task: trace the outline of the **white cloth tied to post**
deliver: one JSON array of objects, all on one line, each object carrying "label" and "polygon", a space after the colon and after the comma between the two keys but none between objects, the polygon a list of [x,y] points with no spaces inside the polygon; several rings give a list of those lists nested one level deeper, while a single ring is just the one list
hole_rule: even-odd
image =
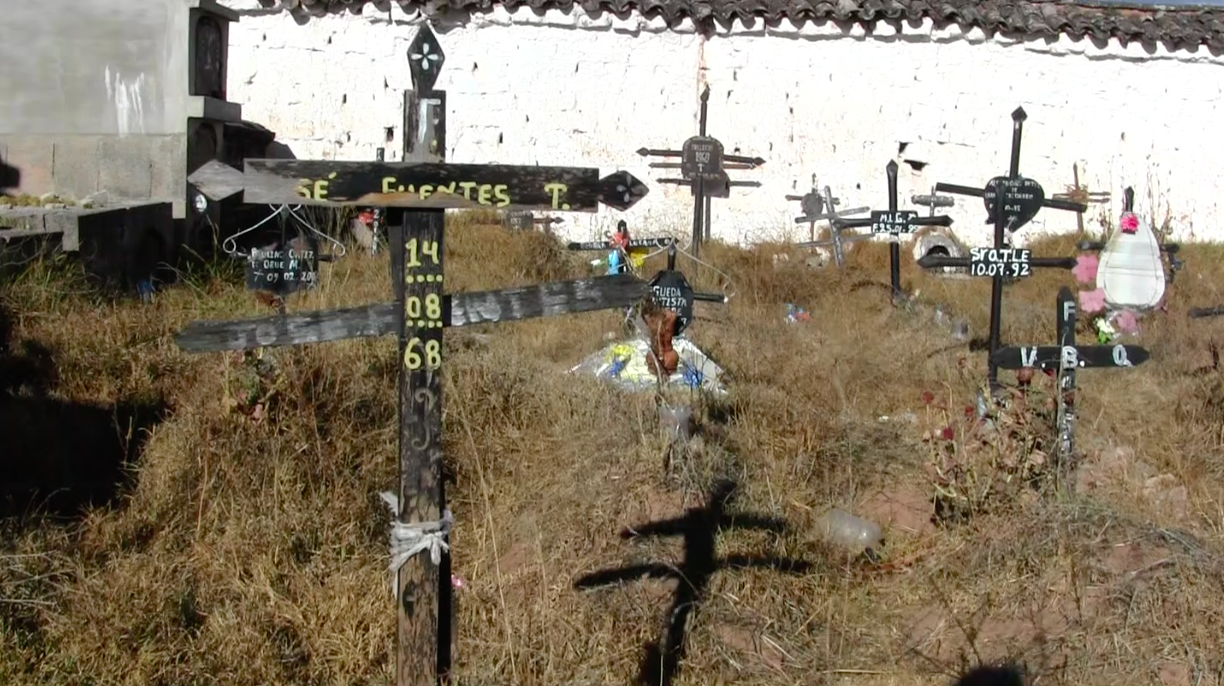
[{"label": "white cloth tied to post", "polygon": [[398,521],[399,505],[398,497],[390,492],[383,492],[379,495],[391,511],[392,517],[390,528],[390,555],[391,589],[393,597],[398,591],[399,570],[409,559],[428,549],[432,563],[436,566],[440,565],[443,551],[449,551],[449,546],[445,539],[452,527],[454,520],[450,509],[445,509],[441,520],[416,523],[406,523]]}]

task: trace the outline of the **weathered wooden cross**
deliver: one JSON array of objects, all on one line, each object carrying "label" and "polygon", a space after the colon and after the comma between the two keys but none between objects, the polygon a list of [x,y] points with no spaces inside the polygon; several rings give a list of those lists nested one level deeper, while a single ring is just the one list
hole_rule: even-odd
[{"label": "weathered wooden cross", "polygon": [[1019,165],[1023,123],[1028,116],[1021,106],[1012,113],[1013,126],[1009,172],[1006,176],[993,177],[981,189],[954,184],[936,183],[936,191],[983,198],[988,215],[987,223],[994,223],[993,248],[972,248],[969,258],[959,258],[941,255],[925,255],[917,261],[922,268],[967,267],[971,276],[992,278],[989,345],[988,382],[992,395],[999,396],[998,369],[992,354],[1000,348],[1002,290],[1005,278],[1022,278],[1030,275],[1033,267],[1073,269],[1076,262],[1075,258],[1033,258],[1030,250],[1008,247],[1009,233],[1013,233],[1033,219],[1043,207],[1083,213],[1088,208],[1085,204],[1072,201],[1047,199],[1039,182],[1020,176]]},{"label": "weathered wooden cross", "polygon": [[[835,221],[841,218],[870,211],[870,207],[859,207],[842,210],[835,209],[840,202],[840,198],[834,197],[829,186],[825,186],[822,193],[815,188],[815,177],[813,176],[813,189],[802,196],[786,195],[787,200],[800,202],[803,216],[793,219],[796,224],[809,223],[809,241],[797,244],[803,248],[831,247],[835,263],[839,268],[844,266],[844,243],[871,238],[869,234],[858,236],[842,236],[842,227]],[[823,220],[829,220],[829,240],[815,241],[815,223]]]},{"label": "weathered wooden cross", "polygon": [[[1055,193],[1052,197],[1056,200],[1063,200],[1079,202],[1087,204],[1101,204],[1110,202],[1111,195],[1109,191],[1099,192],[1089,191],[1086,187],[1081,185],[1078,173],[1078,163],[1073,163],[1073,185],[1069,186],[1065,193]],[[1077,217],[1077,224],[1078,232],[1082,235],[1084,231],[1083,214],[1079,213]]]},{"label": "weathered wooden cross", "polygon": [[[1131,368],[1148,360],[1150,356],[1146,349],[1134,345],[1088,346],[1075,345],[1077,310],[1074,293],[1065,285],[1057,293],[1057,307],[1056,346],[1025,346],[1001,348],[992,353],[992,359],[999,367],[1007,369],[1040,369],[1057,371],[1057,410],[1055,424],[1058,439],[1055,456],[1061,469],[1069,469],[1073,462],[1074,447],[1073,432],[1076,371],[1080,368]],[[1060,474],[1068,487],[1072,482],[1065,478],[1069,474]]]},{"label": "weathered wooden cross", "polygon": [[405,163],[292,160],[246,160],[245,171],[210,187],[223,198],[242,191],[245,202],[334,206],[358,205],[408,208],[390,240],[396,302],[242,321],[193,322],[175,338],[180,348],[193,353],[332,341],[397,333],[399,340],[399,455],[400,475],[393,540],[398,625],[396,686],[431,686],[449,674],[451,642],[444,623],[450,620],[449,558],[443,556],[450,521],[442,485],[442,330],[449,327],[626,307],[649,295],[648,285],[630,274],[477,293],[444,294],[444,209],[489,207],[594,213],[600,203],[619,210],[628,209],[648,192],[642,183],[623,170],[602,178],[594,168],[446,164],[444,160],[445,93],[432,89],[444,57],[430,26],[423,25],[408,49],[415,92],[406,99],[413,111],[405,141]]},{"label": "weathered wooden cross", "polygon": [[890,242],[890,279],[892,299],[896,302],[903,297],[900,280],[900,236],[911,234],[920,226],[951,226],[953,221],[949,216],[941,216],[919,217],[917,212],[909,210],[902,211],[898,209],[898,199],[897,180],[898,166],[895,160],[886,165],[888,197],[888,211],[872,211],[869,218],[845,219],[834,219],[831,223],[840,224],[842,228],[863,228],[870,227],[873,235],[888,235]]},{"label": "weathered wooden cross", "polygon": [[732,180],[726,175],[726,170],[747,170],[754,169],[765,163],[764,158],[725,154],[724,146],[719,140],[707,135],[707,119],[710,90],[707,84],[700,97],[699,135],[687,139],[679,150],[652,149],[643,147],[636,152],[643,157],[681,158],[681,162],[650,162],[650,168],[680,169],[682,178],[660,178],[656,182],[688,186],[692,189],[694,200],[692,252],[697,256],[702,241],[710,237],[711,198],[729,198],[730,187],[759,187],[761,182]]}]

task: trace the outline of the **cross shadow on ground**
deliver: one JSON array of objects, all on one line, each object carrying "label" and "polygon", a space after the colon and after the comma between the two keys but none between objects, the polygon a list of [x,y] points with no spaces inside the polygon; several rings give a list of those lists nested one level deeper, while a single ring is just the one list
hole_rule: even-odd
[{"label": "cross shadow on ground", "polygon": [[78,516],[82,507],[113,504],[130,482],[131,467],[137,459],[149,429],[162,420],[168,408],[160,399],[120,402],[109,406],[67,401],[51,396],[59,377],[52,351],[35,341],[13,342],[13,323],[10,313],[0,304],[0,518],[19,517],[35,513],[66,517]]},{"label": "cross shadow on ground", "polygon": [[678,673],[685,648],[685,639],[688,621],[705,598],[711,580],[715,572],[734,569],[767,568],[786,573],[805,573],[813,566],[802,560],[771,556],[731,555],[719,557],[716,552],[716,537],[722,531],[737,529],[760,530],[781,533],[787,527],[784,519],[745,513],[730,512],[736,493],[736,485],[729,481],[721,481],[712,488],[706,506],[688,509],[682,517],[653,522],[625,529],[620,535],[622,539],[682,536],[684,541],[684,557],[680,564],[648,563],[598,571],[579,578],[574,585],[577,589],[588,589],[642,578],[675,579],[677,584],[673,601],[667,615],[667,628],[662,639],[647,644],[637,683],[643,686],[669,686]]}]

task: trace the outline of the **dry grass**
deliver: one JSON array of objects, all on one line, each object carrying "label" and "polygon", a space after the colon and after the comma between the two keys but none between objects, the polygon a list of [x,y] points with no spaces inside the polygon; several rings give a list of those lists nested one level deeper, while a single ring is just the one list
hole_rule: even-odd
[{"label": "dry grass", "polygon": [[[1185,308],[1224,300],[1224,249],[1188,245],[1188,268],[1171,287],[1170,313],[1145,320],[1152,361],[1132,371],[1081,373],[1081,490],[1074,498],[1003,491],[964,524],[930,526],[933,449],[922,434],[956,423],[985,368],[984,355],[963,348],[929,356],[952,340],[926,318],[889,309],[882,288],[850,288],[858,280],[887,278],[886,251],[856,247],[844,273],[773,266],[769,245],[747,252],[715,245],[702,256],[731,275],[737,296],[727,308],[702,304],[690,336],[728,370],[734,397],[706,412],[705,445],[688,459],[679,483],[666,481],[652,402],[564,373],[619,325],[615,311],[447,333],[445,442],[452,483],[454,570],[460,576],[457,669],[463,684],[624,683],[636,674],[644,643],[657,638],[676,582],[644,580],[588,592],[572,586],[584,574],[633,562],[678,561],[683,549],[675,539],[636,544],[618,539],[620,529],[697,507],[714,477],[731,476],[741,482],[740,509],[788,520],[784,535],[729,531],[718,537],[719,552],[799,557],[814,565],[802,575],[764,569],[718,571],[693,622],[678,686],[693,684],[942,684],[963,660],[1023,659],[1042,684],[1220,684],[1224,650],[1220,555],[1224,502],[1220,373],[1195,377],[1222,325],[1185,319]],[[183,355],[169,335],[192,319],[238,318],[267,312],[233,280],[194,275],[147,306],[90,295],[65,267],[39,266],[4,284],[0,298],[15,320],[7,367],[2,469],[63,484],[93,474],[92,506],[75,517],[9,516],[0,557],[0,682],[8,684],[385,684],[393,672],[393,614],[385,568],[386,512],[376,494],[396,483],[392,339],[269,350],[257,371],[239,355]],[[483,289],[577,276],[586,268],[539,235],[517,236],[461,218],[447,235],[448,287]],[[290,299],[291,311],[389,300],[386,261],[353,253],[324,270],[318,291]],[[813,523],[832,504],[891,523],[879,564],[848,561],[818,541]],[[1005,340],[1052,343],[1054,292],[1070,275],[1043,273],[1007,290]],[[989,283],[927,277],[907,259],[902,276],[927,299],[951,305],[985,333]],[[810,309],[812,323],[785,324],[786,301]],[[1066,254],[1073,241],[1063,238],[1038,245],[1036,254]],[[164,404],[163,417],[140,447],[140,429]],[[689,269],[705,291],[719,287],[713,273]],[[127,476],[96,462],[135,459]],[[70,514],[81,500],[72,491],[54,507]],[[118,427],[125,441],[108,452],[106,433]],[[1186,488],[1185,503],[1162,495],[1178,484]],[[245,412],[256,399],[265,401],[259,422]],[[104,488],[106,479],[123,482],[117,496]]]}]

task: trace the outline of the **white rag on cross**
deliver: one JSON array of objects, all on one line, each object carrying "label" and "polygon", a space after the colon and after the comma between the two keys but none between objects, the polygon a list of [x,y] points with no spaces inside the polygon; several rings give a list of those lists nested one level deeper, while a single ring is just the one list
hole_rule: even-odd
[{"label": "white rag on cross", "polygon": [[392,578],[392,596],[397,594],[399,570],[409,559],[428,549],[432,563],[436,566],[440,565],[443,551],[449,551],[449,546],[445,539],[453,525],[453,515],[449,509],[445,509],[441,520],[428,522],[406,523],[398,521],[399,507],[398,497],[390,492],[383,492],[379,495],[393,514],[390,529],[390,549],[391,561],[389,567]]}]

